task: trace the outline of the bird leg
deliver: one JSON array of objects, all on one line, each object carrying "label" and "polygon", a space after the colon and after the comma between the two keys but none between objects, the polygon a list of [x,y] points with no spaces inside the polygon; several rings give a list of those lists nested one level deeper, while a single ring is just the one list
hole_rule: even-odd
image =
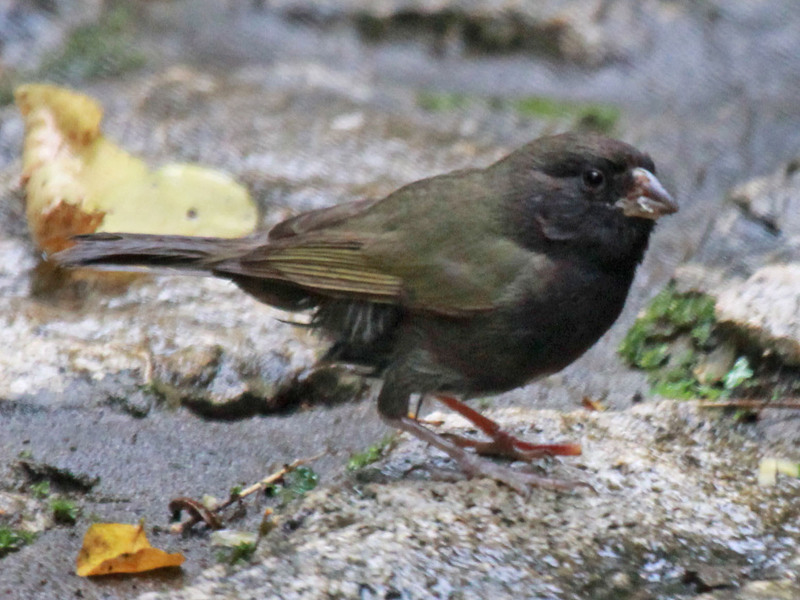
[{"label": "bird leg", "polygon": [[383,415],[385,422],[389,425],[411,434],[444,452],[454,460],[468,477],[482,476],[502,482],[523,495],[528,495],[531,487],[537,487],[565,491],[581,486],[591,487],[589,484],[549,478],[536,475],[532,473],[515,470],[503,465],[497,464],[467,451],[449,438],[438,434],[428,429],[415,420],[407,416],[397,417],[388,417]]},{"label": "bird leg", "polygon": [[438,420],[423,419],[419,417],[420,410],[421,412],[423,402],[426,396],[424,394],[420,394],[417,400],[416,404],[415,409],[408,412],[408,417],[415,420],[420,423],[424,425],[435,426],[439,426],[443,424],[444,421]]},{"label": "bird leg", "polygon": [[529,462],[536,458],[555,455],[566,456],[573,456],[582,454],[580,444],[532,444],[519,439],[505,431],[494,421],[482,415],[454,397],[449,396],[437,395],[437,399],[451,409],[469,420],[485,434],[491,438],[491,442],[483,442],[452,434],[447,434],[448,438],[461,448],[473,448],[477,454],[488,456],[494,456]]}]

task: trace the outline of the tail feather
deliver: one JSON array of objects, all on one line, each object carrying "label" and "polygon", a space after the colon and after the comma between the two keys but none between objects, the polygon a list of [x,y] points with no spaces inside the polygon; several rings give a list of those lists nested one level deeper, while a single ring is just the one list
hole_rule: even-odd
[{"label": "tail feather", "polygon": [[76,236],[71,239],[76,243],[71,247],[48,257],[61,266],[70,267],[92,266],[108,268],[149,267],[201,271],[211,271],[222,262],[241,255],[245,246],[243,239],[232,239],[171,235],[134,234],[122,233],[101,233]]}]

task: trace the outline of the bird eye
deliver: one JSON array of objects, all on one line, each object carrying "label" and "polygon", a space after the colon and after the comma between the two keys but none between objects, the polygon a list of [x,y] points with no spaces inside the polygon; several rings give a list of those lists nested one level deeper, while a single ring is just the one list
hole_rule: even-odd
[{"label": "bird eye", "polygon": [[599,169],[591,168],[583,172],[583,182],[586,187],[590,189],[596,190],[603,186],[605,182],[605,176]]}]

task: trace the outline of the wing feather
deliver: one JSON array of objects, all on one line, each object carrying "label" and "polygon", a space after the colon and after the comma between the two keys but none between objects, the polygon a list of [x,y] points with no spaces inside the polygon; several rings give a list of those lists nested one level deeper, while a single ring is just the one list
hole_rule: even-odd
[{"label": "wing feather", "polygon": [[233,261],[227,261],[217,266],[218,272],[275,279],[290,282],[310,290],[336,296],[353,295],[381,303],[396,303],[403,292],[403,282],[400,277],[385,272],[370,263],[369,258],[363,250],[364,242],[353,239],[316,239],[312,236],[291,236],[276,243],[261,247]]},{"label": "wing feather", "polygon": [[504,186],[488,171],[472,170],[443,175],[405,186],[381,200],[363,200],[310,212],[282,222],[269,232],[269,242],[216,266],[219,272],[288,282],[320,295],[402,305],[411,309],[449,316],[459,316],[492,309],[515,293],[516,282],[527,265],[539,259],[508,236],[505,223],[496,210],[495,190]]}]

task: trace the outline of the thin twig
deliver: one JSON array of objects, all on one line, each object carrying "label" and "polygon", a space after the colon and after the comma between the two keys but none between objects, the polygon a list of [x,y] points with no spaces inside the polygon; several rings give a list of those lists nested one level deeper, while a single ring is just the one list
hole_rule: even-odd
[{"label": "thin twig", "polygon": [[[252,494],[262,490],[271,485],[279,481],[291,472],[301,466],[312,462],[324,456],[326,451],[312,457],[302,459],[298,459],[291,463],[283,466],[282,468],[256,483],[235,494],[231,494],[228,499],[210,511],[213,514],[217,514],[233,504]],[[201,514],[193,512],[185,522],[174,524],[169,528],[171,533],[182,533],[196,524],[205,520]],[[183,498],[180,500],[187,500]]]},{"label": "thin twig", "polygon": [[770,408],[789,409],[800,409],[800,400],[780,400],[776,401],[749,399],[735,399],[733,400],[700,402],[698,406],[706,408],[733,408],[756,409]]}]

